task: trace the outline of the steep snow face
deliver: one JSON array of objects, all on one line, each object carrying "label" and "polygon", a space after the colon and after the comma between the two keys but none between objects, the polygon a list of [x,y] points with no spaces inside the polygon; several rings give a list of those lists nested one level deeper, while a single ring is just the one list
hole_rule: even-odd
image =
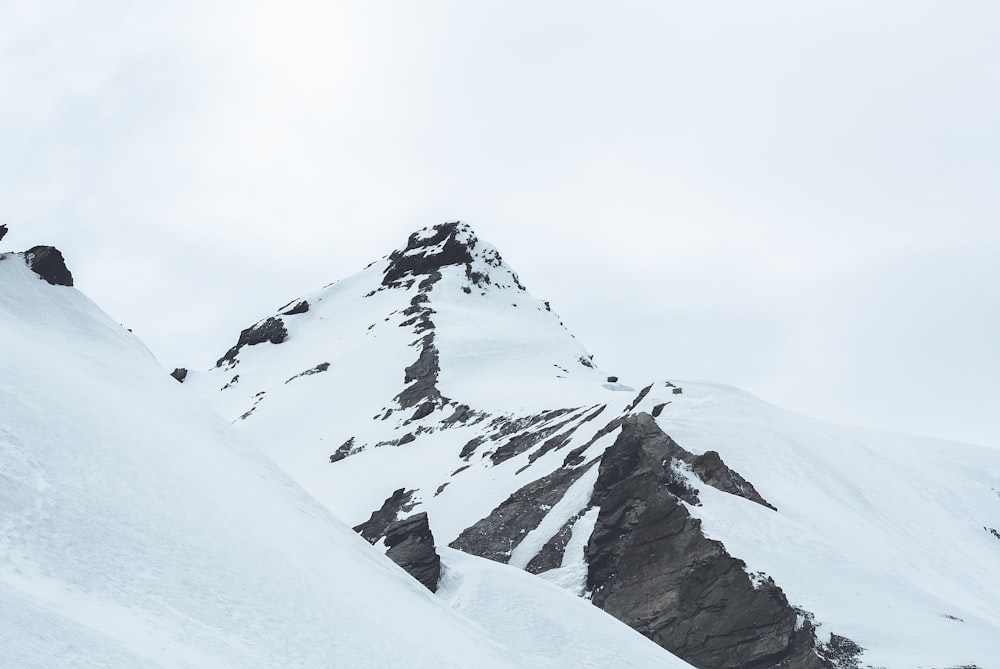
[{"label": "steep snow face", "polygon": [[719,539],[752,570],[773,577],[797,603],[830,628],[868,649],[863,660],[873,666],[900,667],[1000,667],[1000,577],[1000,450],[830,424],[780,410],[736,389],[710,384],[685,384],[684,394],[674,398],[657,420],[662,428],[694,453],[717,449],[731,466],[748,478],[779,513],[772,513],[701,485],[702,506],[692,508],[708,535]]},{"label": "steep snow face", "polygon": [[[556,667],[568,635],[555,639],[546,652],[545,630],[526,630],[533,653],[528,656],[450,609],[480,610],[477,592],[458,586],[448,589],[460,606],[434,597],[337,520],[233,430],[166,375],[140,343],[73,288],[45,285],[16,255],[0,260],[0,508],[0,665],[14,667],[428,667]],[[641,659],[653,657],[648,642],[635,634],[622,647],[632,666],[650,666]],[[543,600],[573,620],[575,601],[552,599],[550,592]],[[686,666],[661,652],[662,666]],[[509,602],[509,616],[531,604]],[[622,629],[607,632],[621,640]],[[453,567],[452,583],[461,576]]]}]

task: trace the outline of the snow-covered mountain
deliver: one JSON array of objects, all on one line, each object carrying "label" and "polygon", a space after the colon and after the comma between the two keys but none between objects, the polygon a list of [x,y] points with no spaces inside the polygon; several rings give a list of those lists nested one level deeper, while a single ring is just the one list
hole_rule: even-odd
[{"label": "snow-covered mountain", "polygon": [[0,664],[5,669],[69,667],[309,668],[570,667],[690,667],[638,634],[561,589],[507,566],[445,549],[438,594],[432,594],[336,518],[214,412],[166,375],[143,344],[76,290],[58,250],[38,246],[25,254],[0,254]]},{"label": "snow-covered mountain", "polygon": [[354,275],[290,303],[244,331],[211,371],[174,372],[325,506],[381,547],[395,545],[400,527],[426,522],[445,560],[469,560],[443,545],[526,570],[588,600],[699,668],[823,667],[1000,667],[1000,450],[838,426],[790,414],[731,388],[673,380],[628,385],[604,374],[546,304],[530,295],[498,253],[462,223],[447,223],[413,233],[406,245]]}]

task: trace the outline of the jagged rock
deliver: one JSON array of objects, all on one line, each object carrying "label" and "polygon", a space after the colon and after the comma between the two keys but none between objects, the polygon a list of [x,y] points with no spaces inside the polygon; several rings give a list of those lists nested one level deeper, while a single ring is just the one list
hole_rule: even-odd
[{"label": "jagged rock", "polygon": [[582,467],[577,469],[560,469],[521,488],[499,505],[490,515],[463,531],[449,546],[454,548],[499,562],[506,563],[509,559],[511,551],[517,546],[527,533],[536,528],[548,512],[563,496],[568,489],[589,467]]},{"label": "jagged rock", "polygon": [[308,300],[301,300],[289,309],[279,312],[283,315],[296,315],[308,312],[310,307]]},{"label": "jagged rock", "polygon": [[458,240],[457,235],[460,225],[458,221],[436,225],[432,228],[433,234],[422,239],[418,232],[411,235],[406,246],[403,250],[392,253],[382,281],[382,286],[394,286],[406,275],[426,275],[431,274],[443,267],[451,265],[469,264],[473,260],[469,245]]},{"label": "jagged rock", "polygon": [[706,451],[705,453],[689,461],[692,469],[705,483],[725,492],[743,497],[776,511],[775,507],[762,498],[753,486],[740,475],[726,466],[718,452],[714,451]]},{"label": "jagged rock", "polygon": [[53,246],[36,246],[25,252],[24,256],[28,267],[42,279],[52,285],[73,286],[73,277],[60,251]]},{"label": "jagged rock", "polygon": [[663,402],[665,403],[660,403],[655,405],[652,410],[652,416],[655,418],[660,416],[665,407],[669,403]]},{"label": "jagged rock", "polygon": [[372,513],[369,520],[352,528],[373,545],[385,535],[387,527],[395,522],[400,513],[410,511],[414,505],[412,497],[415,491],[401,488],[396,490],[385,500],[380,508]]},{"label": "jagged rock", "polygon": [[529,573],[538,574],[561,566],[567,544],[572,536],[572,528],[577,521],[589,508],[589,506],[566,521],[556,534],[544,545],[537,555],[532,558],[525,568]]},{"label": "jagged rock", "polygon": [[284,382],[287,384],[293,380],[302,377],[316,374],[328,371],[330,364],[329,362],[323,362],[310,369],[304,371],[291,377]]},{"label": "jagged rock", "polygon": [[860,657],[864,649],[851,640],[836,634],[831,634],[830,642],[819,646],[818,651],[820,655],[832,663],[836,669],[861,669]]},{"label": "jagged rock", "polygon": [[8,232],[8,228],[6,224],[0,224],[0,242],[5,237]]},{"label": "jagged rock", "polygon": [[436,592],[441,571],[440,558],[436,551],[426,512],[422,512],[394,522],[385,530],[386,555],[432,592]]},{"label": "jagged rock", "polygon": [[334,453],[329,456],[329,462],[334,463],[344,459],[350,455],[355,443],[355,437],[350,437],[347,441],[338,448]]},{"label": "jagged rock", "polygon": [[404,378],[404,384],[410,384],[394,398],[403,409],[412,408],[426,401],[437,402],[444,401],[436,386],[437,381],[440,370],[439,353],[434,343],[434,333],[430,332],[419,341],[420,353],[417,360],[405,369]]},{"label": "jagged rock", "polygon": [[178,382],[183,383],[188,375],[188,370],[185,368],[175,368],[170,374],[171,377],[175,378]]},{"label": "jagged rock", "polygon": [[419,420],[428,416],[435,411],[436,407],[435,402],[427,401],[419,405],[409,420],[414,421]]},{"label": "jagged rock", "polygon": [[607,382],[610,383],[617,383],[620,377],[616,376],[608,376],[607,378]]},{"label": "jagged rock", "polygon": [[238,353],[245,346],[250,346],[268,342],[278,345],[287,339],[288,334],[283,321],[279,318],[270,317],[263,321],[242,331],[236,345],[229,349],[216,363],[216,367],[221,367],[224,363],[235,364]]},{"label": "jagged rock", "polygon": [[744,563],[729,555],[722,543],[705,538],[700,525],[681,501],[691,490],[678,489],[674,462],[687,453],[657,428],[651,416],[643,414],[625,419],[618,440],[604,452],[591,504],[600,508],[595,527],[585,550],[589,566],[587,584],[593,603],[697,667],[708,669],[778,668],[787,669],[832,669],[832,664],[816,654],[815,632],[810,624],[796,625],[801,616],[771,579],[755,585],[746,572]]}]

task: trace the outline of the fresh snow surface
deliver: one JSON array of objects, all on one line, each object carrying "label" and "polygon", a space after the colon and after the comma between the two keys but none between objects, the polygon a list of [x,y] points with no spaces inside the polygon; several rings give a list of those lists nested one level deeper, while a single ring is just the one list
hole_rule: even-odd
[{"label": "fresh snow surface", "polygon": [[747,563],[748,570],[772,576],[796,605],[815,614],[821,637],[834,631],[866,648],[864,663],[877,667],[950,667],[975,665],[983,669],[1000,668],[1000,541],[986,529],[1000,529],[1000,451],[984,447],[830,424],[783,411],[736,389],[718,385],[683,383],[684,395],[676,396],[657,421],[661,428],[694,453],[717,449],[729,465],[754,484],[759,493],[778,509],[777,513],[693,481],[704,505],[690,508],[710,537],[721,539],[729,550]]},{"label": "fresh snow surface", "polygon": [[[362,522],[397,488],[416,489],[417,511],[426,511],[438,545],[446,545],[521,487],[560,468],[566,453],[584,444],[637,398],[642,379],[607,384],[604,373],[581,362],[588,354],[545,305],[520,288],[508,266],[487,264],[493,247],[477,243],[475,266],[493,279],[487,287],[470,286],[462,267],[446,267],[428,295],[441,371],[437,385],[444,396],[495,416],[518,418],[551,409],[575,409],[552,423],[607,405],[602,414],[579,429],[565,446],[530,462],[527,451],[495,466],[481,449],[467,461],[458,456],[464,445],[484,432],[487,422],[441,428],[450,407],[411,422],[412,410],[385,412],[404,385],[403,370],[417,359],[420,334],[402,324],[417,287],[378,290],[387,260],[309,296],[310,312],[283,318],[290,334],[286,342],[245,347],[237,366],[192,374],[189,383],[315,497],[351,525]],[[982,669],[1000,668],[1000,542],[987,528],[1000,529],[1000,450],[838,426],[790,414],[729,387],[675,381],[655,383],[633,412],[665,405],[658,424],[683,447],[695,453],[716,449],[728,465],[752,483],[777,512],[695,482],[703,505],[691,509],[708,536],[719,541],[752,572],[772,576],[792,604],[814,614],[821,641],[836,632],[867,648],[862,663],[887,669],[942,668],[974,664]],[[587,568],[583,548],[597,518],[593,509],[577,520],[562,565],[540,576],[582,595]],[[583,508],[587,480],[580,480],[565,503],[555,504],[538,530],[510,549],[514,564],[528,564],[545,536]],[[331,465],[327,458],[351,436],[365,449]],[[597,440],[583,455],[589,463],[619,436],[616,430]],[[328,372],[286,380],[325,361],[332,363]],[[389,444],[407,433],[416,438],[402,447]]]},{"label": "fresh snow surface", "polygon": [[[486,627],[500,638],[515,640],[523,655],[540,667],[568,667],[584,669],[670,669],[690,668],[689,664],[668,654],[654,643],[585,601],[552,584],[512,567],[445,548],[442,553],[443,573],[439,595],[459,612]],[[535,604],[529,609],[516,603],[530,601]]]},{"label": "fresh snow surface", "polygon": [[[0,261],[0,519],[0,666],[23,668],[80,667],[304,668],[327,667],[531,667],[586,666],[559,659],[598,638],[607,638],[635,666],[684,666],[617,622],[606,628],[575,600],[525,585],[518,599],[501,596],[512,577],[478,567],[471,569],[465,585],[452,583],[447,597],[435,597],[335,518],[228,425],[171,379],[135,338],[74,289],[44,284],[13,255]],[[521,639],[503,635],[543,607],[553,629],[524,629]],[[450,578],[462,580],[462,563],[448,562]],[[491,628],[487,607],[494,606],[503,629]],[[497,601],[482,602],[484,591]]]}]

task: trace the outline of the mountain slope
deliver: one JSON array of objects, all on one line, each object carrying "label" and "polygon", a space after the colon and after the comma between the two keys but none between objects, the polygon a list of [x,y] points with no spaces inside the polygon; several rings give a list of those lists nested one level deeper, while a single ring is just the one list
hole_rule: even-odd
[{"label": "mountain slope", "polygon": [[993,450],[844,428],[786,414],[735,390],[700,384],[655,382],[636,390],[604,375],[544,303],[530,296],[496,251],[462,224],[450,223],[418,231],[399,249],[356,275],[292,303],[242,333],[239,343],[209,372],[192,372],[186,381],[322,502],[349,523],[365,523],[377,508],[390,518],[426,511],[436,541],[535,573],[590,600],[698,667],[911,667],[995,666],[1000,653],[1000,585],[992,577],[1000,563],[1000,543],[991,531],[1000,525],[1000,456]]},{"label": "mountain slope", "polygon": [[[433,596],[334,517],[229,426],[167,377],[143,345],[73,288],[43,282],[18,253],[0,256],[0,505],[0,665],[14,667],[546,667],[597,666],[575,649],[589,640],[571,634],[555,639],[544,629],[524,630],[532,652],[517,649],[517,640],[503,639],[456,611],[467,610],[475,617],[483,607],[475,590],[461,586],[462,579],[504,582],[511,570],[446,564],[450,600]],[[497,619],[514,619],[539,596],[552,619],[617,647],[628,667],[687,667],[621,624],[606,625],[579,611],[575,598],[529,587],[520,589],[524,602],[507,601]]]}]

